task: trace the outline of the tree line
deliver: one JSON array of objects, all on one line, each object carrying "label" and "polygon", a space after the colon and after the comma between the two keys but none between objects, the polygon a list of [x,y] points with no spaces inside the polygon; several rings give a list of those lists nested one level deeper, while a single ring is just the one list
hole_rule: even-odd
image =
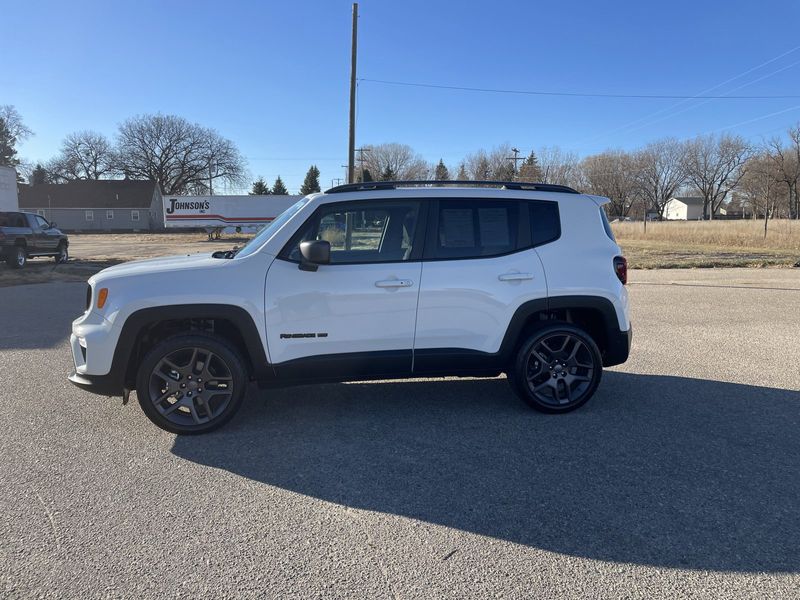
[{"label": "tree line", "polygon": [[118,179],[151,180],[157,182],[165,194],[211,194],[218,185],[242,186],[246,181],[246,161],[232,141],[222,136],[216,131],[175,115],[142,115],[130,118],[120,124],[113,140],[100,133],[89,131],[74,132],[65,137],[57,154],[50,160],[33,166],[21,165],[15,145],[32,134],[23,124],[18,112],[11,106],[0,107],[0,165],[20,167],[30,184],[61,183],[76,180]]},{"label": "tree line", "polygon": [[517,163],[510,145],[504,144],[489,150],[481,149],[466,156],[454,166],[447,166],[442,159],[435,163],[429,163],[408,145],[395,143],[364,146],[358,164],[358,180],[471,180],[526,181],[565,185],[586,193],[609,197],[608,211],[611,217],[664,218],[669,199],[678,196],[696,196],[702,198],[704,218],[711,219],[719,215],[721,208],[755,217],[800,219],[800,124],[788,129],[785,137],[774,137],[756,145],[735,134],[706,135],[687,140],[668,138],[657,140],[633,151],[608,150],[581,158],[575,153],[553,146],[532,151]]},{"label": "tree line", "polygon": [[[392,143],[363,146],[357,159],[357,180],[518,180],[566,185],[584,192],[609,197],[608,214],[617,218],[655,216],[663,219],[668,201],[674,196],[687,195],[702,197],[704,218],[713,219],[724,205],[730,211],[765,218],[800,218],[800,122],[785,133],[756,144],[732,134],[698,136],[687,141],[667,137],[631,151],[613,149],[583,157],[555,146],[541,148],[520,158],[508,144],[475,151],[449,167],[443,159],[431,164],[406,144]],[[57,183],[80,179],[124,178],[156,181],[165,194],[210,194],[220,185],[242,188],[247,182],[246,161],[234,143],[215,131],[174,115],[140,115],[121,122],[113,139],[92,131],[73,132],[64,139],[57,155],[43,164],[25,167],[17,156],[16,145],[33,134],[13,106],[0,106],[0,164],[20,167],[30,184]],[[288,194],[280,175],[270,187],[262,176],[252,183],[251,194]],[[301,195],[320,191],[320,170],[311,164],[300,191]]]}]

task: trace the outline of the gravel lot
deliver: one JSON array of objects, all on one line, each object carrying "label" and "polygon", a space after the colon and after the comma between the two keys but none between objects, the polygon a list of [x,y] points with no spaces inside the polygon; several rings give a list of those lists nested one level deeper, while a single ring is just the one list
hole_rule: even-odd
[{"label": "gravel lot", "polygon": [[152,426],[136,405],[85,394],[65,381],[72,364],[66,340],[71,319],[82,310],[85,284],[64,282],[0,288],[0,597],[129,598],[199,597],[394,598],[683,598],[787,598],[800,596],[800,338],[800,274],[795,270],[632,271],[634,347],[630,362],[607,373],[597,395],[586,407],[569,415],[547,416],[532,412],[510,394],[505,380],[447,380],[329,385],[260,393],[253,388],[243,411],[223,431],[197,438],[177,438]]}]

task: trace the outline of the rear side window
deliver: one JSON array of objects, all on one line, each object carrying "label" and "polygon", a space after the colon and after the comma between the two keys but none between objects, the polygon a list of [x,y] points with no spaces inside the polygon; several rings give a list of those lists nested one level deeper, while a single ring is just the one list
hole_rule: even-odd
[{"label": "rear side window", "polygon": [[469,200],[443,200],[439,203],[438,226],[435,254],[435,258],[472,258],[496,256],[516,251],[518,227],[518,202]]},{"label": "rear side window", "polygon": [[533,246],[542,245],[554,241],[560,237],[560,219],[558,206],[558,202],[544,201],[529,202],[531,234],[531,242]]}]

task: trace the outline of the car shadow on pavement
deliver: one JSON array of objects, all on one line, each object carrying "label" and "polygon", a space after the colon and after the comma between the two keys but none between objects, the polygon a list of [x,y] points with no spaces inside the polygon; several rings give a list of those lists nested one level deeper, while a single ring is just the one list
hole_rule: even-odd
[{"label": "car shadow on pavement", "polygon": [[460,530],[574,556],[664,567],[751,572],[794,572],[800,570],[800,435],[800,392],[688,378],[607,372],[594,400],[576,412],[551,417],[531,411],[511,394],[504,379],[361,383],[296,388],[253,393],[237,418],[219,432],[201,437],[177,437],[173,450],[177,456],[274,486],[345,506],[404,516]]}]

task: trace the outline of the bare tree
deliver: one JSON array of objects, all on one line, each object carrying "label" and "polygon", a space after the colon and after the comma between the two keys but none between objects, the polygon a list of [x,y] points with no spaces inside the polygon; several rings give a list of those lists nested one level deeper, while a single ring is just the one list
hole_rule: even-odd
[{"label": "bare tree", "polygon": [[83,131],[70,134],[63,140],[60,154],[48,164],[47,170],[56,181],[82,180],[97,180],[114,174],[116,163],[115,153],[109,140],[101,134],[90,131]]},{"label": "bare tree", "polygon": [[366,146],[363,154],[364,158],[364,169],[369,171],[374,176],[389,173],[398,180],[421,180],[428,179],[431,172],[430,166],[424,158],[407,145],[396,143],[387,143],[376,145]]},{"label": "bare tree", "polygon": [[576,187],[580,187],[580,161],[577,155],[573,152],[565,151],[556,146],[541,147],[537,153],[539,165],[542,175],[541,183],[548,183]]},{"label": "bare tree", "polygon": [[632,169],[644,204],[645,218],[647,210],[651,208],[656,210],[663,219],[666,205],[670,199],[674,197],[686,181],[687,176],[683,156],[684,144],[672,138],[666,138],[649,144],[640,150],[634,153]]},{"label": "bare tree", "polygon": [[777,204],[781,196],[779,189],[780,184],[785,182],[781,177],[781,169],[769,153],[765,152],[760,155],[752,157],[748,163],[748,167],[740,183],[741,191],[747,205],[749,205],[754,215],[763,214],[764,218],[764,237],[767,238],[768,221],[775,216]]},{"label": "bare tree", "polygon": [[751,154],[751,147],[742,137],[726,134],[718,137],[713,135],[701,136],[687,142],[684,150],[683,163],[687,176],[687,181],[699,191],[704,201],[704,217],[710,220],[725,200],[726,196],[736,188],[745,172],[746,163]]},{"label": "bare tree", "polygon": [[585,178],[586,188],[590,193],[604,196],[610,199],[609,211],[611,215],[622,218],[628,216],[634,204],[637,200],[637,181],[634,173],[633,160],[630,154],[620,150],[613,150],[586,157],[581,164],[581,169]]},{"label": "bare tree", "polygon": [[121,173],[130,179],[147,179],[157,181],[165,194],[189,193],[213,193],[213,184],[218,181],[232,185],[240,186],[245,184],[245,161],[234,144],[214,131],[177,116],[156,114],[134,117],[121,124],[117,136],[118,165]]},{"label": "bare tree", "polygon": [[467,156],[464,160],[464,165],[470,180],[486,180],[509,181],[513,180],[515,175],[515,169],[513,163],[509,158],[512,152],[510,144],[502,144],[489,151],[482,149]]},{"label": "bare tree", "polygon": [[780,139],[776,137],[768,141],[766,145],[767,151],[766,158],[770,160],[775,167],[774,174],[777,180],[788,187],[788,218],[800,218],[800,191],[798,187],[800,183],[800,123],[787,130],[790,142],[789,146],[785,147]]},{"label": "bare tree", "polygon": [[21,116],[13,105],[0,105],[0,117],[5,123],[11,135],[17,142],[21,142],[32,136],[33,132],[24,124]]}]

